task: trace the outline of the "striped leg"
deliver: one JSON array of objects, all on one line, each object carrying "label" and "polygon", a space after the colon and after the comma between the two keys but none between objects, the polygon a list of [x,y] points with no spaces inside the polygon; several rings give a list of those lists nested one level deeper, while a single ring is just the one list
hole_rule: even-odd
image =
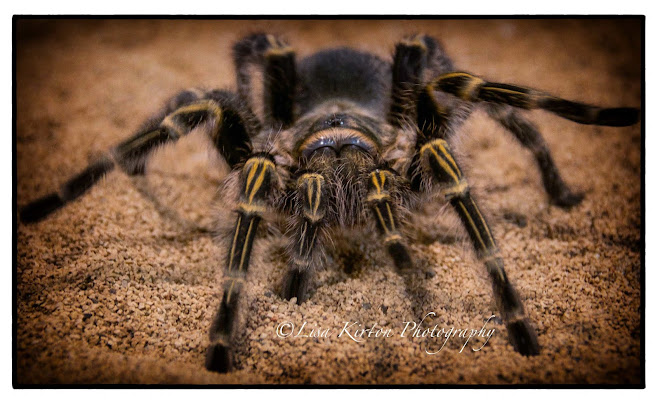
[{"label": "striped leg", "polygon": [[257,133],[260,128],[255,116],[239,98],[230,92],[215,90],[207,93],[199,93],[197,98],[189,100],[166,114],[162,118],[158,116],[145,124],[142,131],[117,146],[113,152],[122,168],[129,174],[134,175],[143,174],[148,159],[153,149],[170,142],[174,142],[183,137],[202,124],[210,125],[209,135],[215,147],[233,168],[251,153],[251,144],[250,137]]},{"label": "striped leg", "polygon": [[33,201],[20,208],[19,215],[20,220],[24,223],[33,223],[41,221],[51,214],[82,195],[108,173],[114,169],[115,165],[113,161],[110,157],[104,157],[94,162],[82,171],[70,179],[61,186],[58,192],[54,192]]},{"label": "striped leg", "polygon": [[295,53],[291,47],[275,36],[268,34],[253,34],[239,41],[233,48],[234,60],[236,67],[238,88],[239,94],[246,100],[251,100],[250,67],[255,66],[262,68],[264,86],[263,93],[265,122],[273,128],[288,127],[293,123],[293,105],[296,80]]},{"label": "striped leg", "polygon": [[505,272],[502,260],[499,256],[497,247],[489,227],[470,193],[466,182],[449,149],[447,142],[441,139],[433,139],[420,147],[420,161],[425,171],[430,172],[435,182],[445,186],[444,193],[459,216],[470,237],[479,259],[483,261],[488,271],[499,310],[507,327],[510,340],[516,351],[526,355],[535,355],[539,353],[539,349],[536,334],[525,316],[523,305],[516,291],[509,281]]},{"label": "striped leg", "polygon": [[551,202],[555,205],[562,207],[571,207],[580,203],[584,197],[584,193],[573,193],[563,180],[555,164],[549,149],[537,127],[532,123],[521,116],[521,114],[512,107],[497,105],[493,105],[488,108],[489,115],[515,136],[522,145],[533,153],[541,173],[544,187],[550,198]]},{"label": "striped leg", "polygon": [[290,268],[284,280],[283,297],[288,300],[296,296],[298,305],[307,300],[309,284],[315,268],[319,263],[319,254],[317,247],[319,232],[326,226],[327,188],[325,177],[318,173],[303,173],[298,180],[296,194],[297,206],[301,207],[291,240],[291,244],[289,248],[290,262]]},{"label": "striped leg", "polygon": [[213,91],[206,93],[196,90],[189,90],[181,93],[170,101],[163,112],[148,120],[135,135],[113,148],[108,155],[92,164],[64,184],[57,193],[53,193],[32,202],[22,208],[20,212],[21,220],[26,223],[40,221],[53,212],[82,195],[108,173],[118,166],[130,175],[143,175],[150,154],[159,146],[176,141],[200,125],[206,124],[211,127],[208,133],[217,149],[231,166],[235,166],[251,152],[250,137],[258,131],[259,125],[254,116],[244,104],[233,94],[223,91]]},{"label": "striped leg", "polygon": [[451,72],[439,76],[432,80],[428,85],[431,89],[448,93],[456,96],[465,101],[472,102],[484,101],[499,104],[505,104],[524,109],[543,109],[569,120],[583,124],[609,126],[628,126],[637,123],[641,117],[639,109],[626,107],[618,108],[602,108],[581,103],[565,100],[537,90],[506,84],[489,82],[479,77],[463,72]]},{"label": "striped leg", "polygon": [[410,268],[412,264],[410,256],[401,234],[398,229],[399,223],[394,206],[391,193],[396,185],[397,175],[393,172],[387,169],[377,169],[369,173],[367,201],[371,208],[381,236],[383,244],[399,270]]},{"label": "striped leg", "polygon": [[242,170],[242,183],[240,201],[237,208],[237,218],[230,247],[228,252],[225,276],[223,297],[210,330],[210,345],[207,351],[206,368],[211,371],[228,372],[232,367],[231,339],[237,324],[236,320],[244,293],[244,286],[248,269],[253,241],[263,213],[267,208],[267,197],[276,181],[275,163],[270,156],[258,155],[249,158]]}]

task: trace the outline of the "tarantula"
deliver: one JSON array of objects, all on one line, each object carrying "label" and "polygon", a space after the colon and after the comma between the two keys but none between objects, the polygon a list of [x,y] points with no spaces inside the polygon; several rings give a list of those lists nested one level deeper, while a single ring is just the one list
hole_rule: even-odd
[{"label": "tarantula", "polygon": [[[60,190],[29,203],[19,211],[23,223],[37,222],[83,194],[116,166],[131,176],[143,176],[149,155],[161,145],[174,142],[202,126],[218,152],[232,169],[222,191],[235,202],[236,221],[229,239],[222,299],[210,330],[210,343],[206,358],[207,369],[225,373],[233,367],[232,340],[238,326],[237,311],[243,299],[252,246],[258,226],[268,212],[288,219],[288,272],[283,282],[282,294],[285,299],[296,297],[298,304],[308,299],[310,281],[322,263],[323,249],[333,228],[365,226],[371,217],[383,245],[398,270],[410,269],[413,263],[400,227],[409,213],[419,208],[424,194],[441,193],[456,212],[489,275],[497,305],[514,349],[524,355],[537,355],[540,350],[536,333],[527,318],[520,298],[508,278],[491,231],[470,192],[468,183],[452,152],[449,142],[474,109],[481,106],[525,147],[532,151],[539,167],[544,187],[554,205],[571,208],[582,200],[584,194],[572,192],[561,177],[548,148],[536,126],[522,116],[518,110],[543,109],[583,125],[628,126],[639,122],[640,110],[633,108],[601,108],[558,98],[541,91],[494,82],[457,70],[437,40],[422,34],[403,39],[396,46],[391,63],[371,54],[345,48],[323,50],[297,62],[293,49],[277,36],[259,33],[240,40],[232,47],[237,76],[237,93],[221,90],[185,90],[174,97],[133,135],[65,183]],[[255,68],[260,73],[263,88],[252,88]],[[258,103],[263,111],[261,121],[255,113]]]}]

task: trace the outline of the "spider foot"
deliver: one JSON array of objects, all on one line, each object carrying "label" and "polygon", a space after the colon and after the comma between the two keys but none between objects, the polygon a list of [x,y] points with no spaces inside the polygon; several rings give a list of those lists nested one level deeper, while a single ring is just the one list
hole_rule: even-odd
[{"label": "spider foot", "polygon": [[207,350],[206,357],[205,366],[207,370],[220,373],[227,373],[233,369],[233,362],[230,347],[222,343],[218,342],[210,345]]},{"label": "spider foot", "polygon": [[398,270],[403,271],[407,271],[411,270],[412,266],[412,261],[407,249],[403,244],[397,242],[389,245],[388,247],[388,251],[390,255],[393,259],[396,266]]},{"label": "spider foot", "polygon": [[534,356],[540,354],[540,348],[538,342],[536,333],[529,323],[526,319],[522,319],[511,322],[507,324],[507,328],[509,336],[509,339],[515,350],[521,354],[527,356]]},{"label": "spider foot", "polygon": [[59,195],[55,193],[43,197],[31,202],[20,209],[19,218],[24,223],[31,223],[38,222],[45,218],[53,212],[64,206],[65,203]]},{"label": "spider foot", "polygon": [[579,204],[584,198],[585,194],[582,192],[576,192],[578,193],[571,192],[567,187],[560,192],[556,194],[551,197],[551,203],[556,206],[563,208],[570,208],[575,206]]},{"label": "spider foot", "polygon": [[283,294],[283,299],[289,300],[294,297],[297,297],[297,304],[300,304],[307,299],[307,291],[310,279],[309,272],[307,271],[296,269],[292,269],[287,274],[284,281]]}]

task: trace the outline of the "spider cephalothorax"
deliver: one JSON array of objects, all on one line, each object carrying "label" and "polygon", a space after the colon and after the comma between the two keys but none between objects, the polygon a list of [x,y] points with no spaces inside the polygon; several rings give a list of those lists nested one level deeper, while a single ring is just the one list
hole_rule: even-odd
[{"label": "spider cephalothorax", "polygon": [[[252,245],[261,221],[274,215],[287,220],[288,270],[282,285],[282,296],[302,302],[309,298],[309,287],[334,229],[375,224],[382,246],[398,269],[415,270],[415,261],[408,252],[402,227],[408,215],[420,207],[421,195],[441,194],[456,211],[481,261],[488,271],[497,305],[515,350],[528,356],[540,353],[535,330],[526,318],[522,302],[507,276],[495,240],[469,189],[468,183],[452,152],[451,139],[474,108],[480,106],[535,155],[551,203],[568,208],[581,202],[582,195],[571,191],[560,176],[548,148],[536,127],[520,115],[517,109],[544,109],[581,124],[620,126],[631,125],[639,121],[639,110],[632,108],[603,108],[567,101],[536,90],[487,81],[471,74],[457,71],[437,41],[423,34],[406,38],[397,45],[391,63],[370,54],[343,48],[319,52],[297,62],[293,50],[275,35],[255,34],[242,39],[234,47],[238,93],[218,90],[187,90],[172,98],[161,112],[146,122],[138,132],[64,184],[59,191],[32,202],[20,210],[22,222],[37,222],[87,191],[104,175],[117,166],[133,177],[144,174],[148,157],[157,147],[178,140],[202,125],[219,153],[233,169],[222,191],[235,207],[235,221],[228,237],[223,297],[211,328],[206,367],[223,373],[233,367],[232,346],[238,323],[237,312],[244,298]],[[254,67],[260,74],[263,89],[253,90]],[[257,94],[263,94],[261,102],[256,103]]]}]

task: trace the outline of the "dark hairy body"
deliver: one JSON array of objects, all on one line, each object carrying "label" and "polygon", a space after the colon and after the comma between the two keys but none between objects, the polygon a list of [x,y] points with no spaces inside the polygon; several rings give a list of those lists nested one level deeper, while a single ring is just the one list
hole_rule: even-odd
[{"label": "dark hairy body", "polygon": [[[436,40],[422,35],[406,38],[397,45],[392,62],[349,49],[323,51],[297,62],[292,48],[272,35],[256,34],[239,41],[234,48],[239,92],[188,90],[176,95],[161,112],[144,124],[136,134],[63,185],[60,190],[25,206],[19,215],[24,222],[37,221],[81,195],[117,165],[130,175],[143,175],[148,157],[156,147],[183,137],[199,125],[204,125],[216,148],[233,170],[224,188],[226,198],[236,204],[236,220],[227,251],[224,294],[212,327],[207,360],[208,369],[223,372],[233,368],[232,345],[244,292],[252,245],[260,221],[271,211],[288,219],[289,267],[281,292],[285,299],[296,297],[299,304],[309,298],[310,281],[322,260],[329,232],[336,227],[375,225],[382,244],[399,270],[415,268],[400,228],[409,212],[419,208],[421,195],[440,192],[455,209],[491,279],[494,295],[513,347],[522,354],[533,355],[540,351],[534,329],[526,318],[522,302],[507,277],[492,234],[451,151],[450,140],[474,108],[482,104],[489,114],[535,154],[547,193],[554,204],[568,208],[581,202],[582,195],[571,191],[561,177],[537,128],[515,110],[541,108],[582,124],[623,126],[637,123],[640,111],[630,108],[603,109],[557,98],[538,91],[505,84],[491,83],[467,73],[457,71]],[[262,76],[264,98],[258,102],[252,83],[254,76]],[[262,119],[256,117],[257,104],[262,104]]]}]

